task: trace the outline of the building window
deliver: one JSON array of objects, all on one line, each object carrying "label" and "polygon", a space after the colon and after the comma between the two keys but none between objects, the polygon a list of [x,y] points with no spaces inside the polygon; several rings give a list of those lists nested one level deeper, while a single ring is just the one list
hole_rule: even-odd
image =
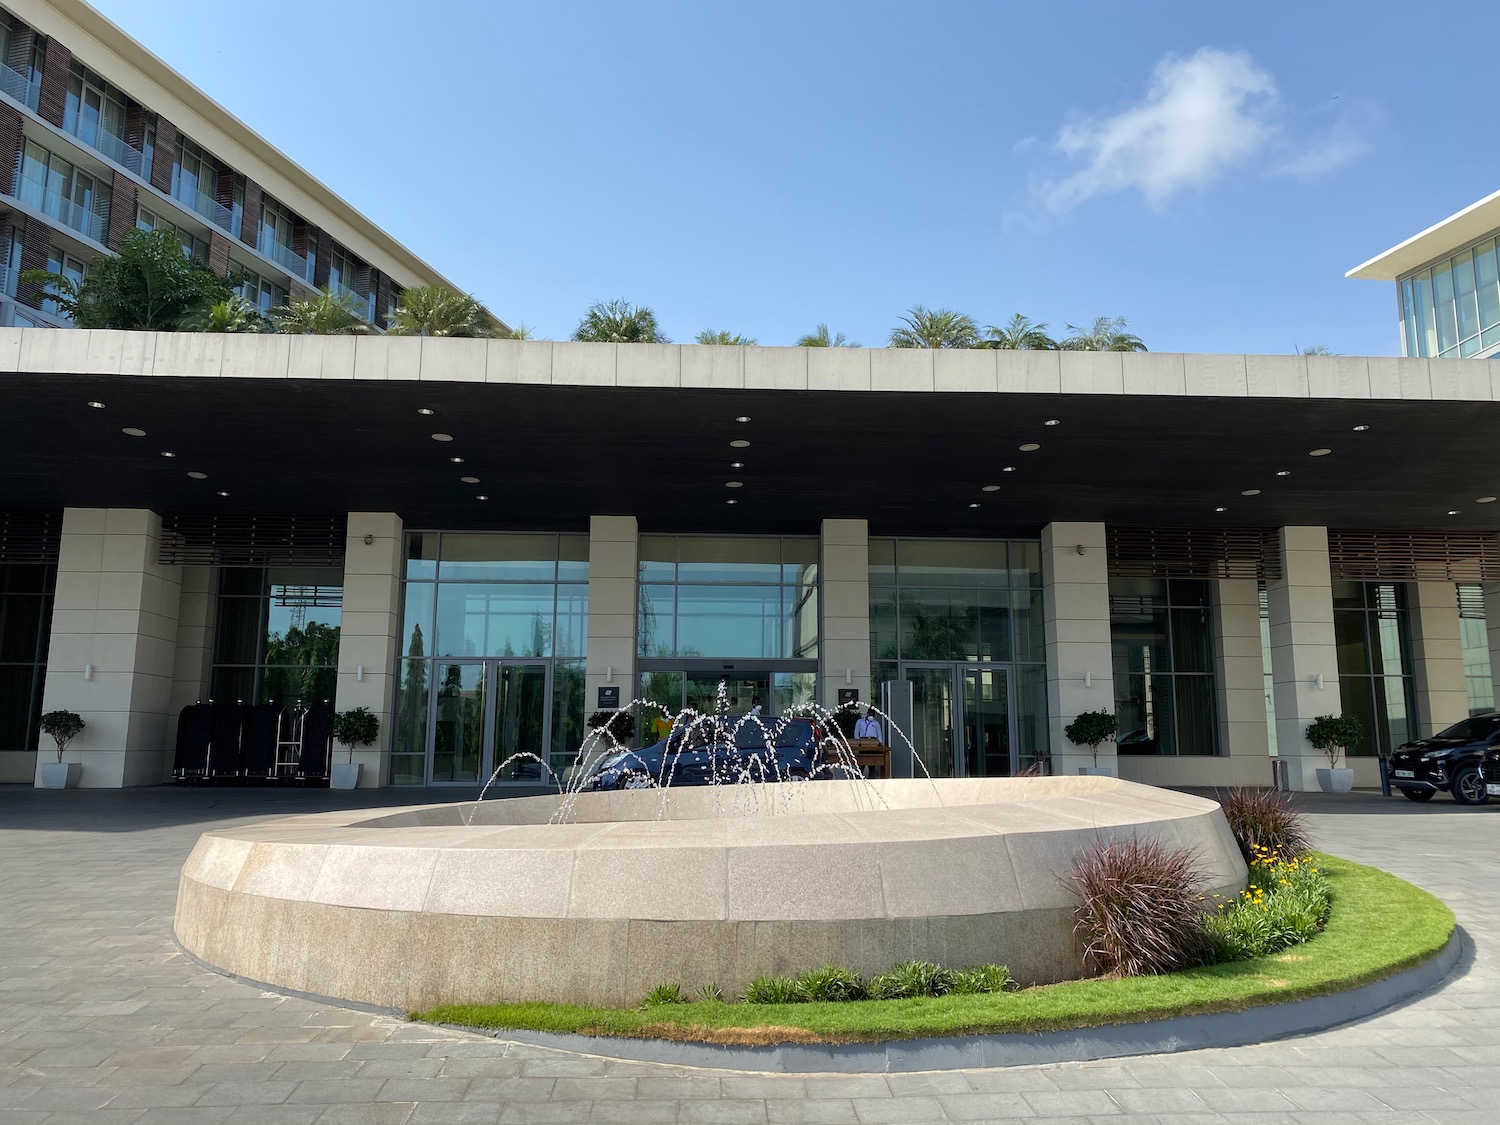
[{"label": "building window", "polygon": [[1216,691],[1212,645],[1213,631],[1210,582],[1198,580],[1136,578],[1110,578],[1109,593],[1115,708],[1119,720],[1118,751],[1123,754],[1192,755],[1217,755]]},{"label": "building window", "polygon": [[128,99],[100,76],[82,67],[75,61],[72,66],[64,113],[64,129],[95,150],[138,175],[142,175],[145,163],[144,152],[125,141]]},{"label": "building window", "polygon": [[33,111],[38,108],[41,80],[41,48],[37,37],[25,26],[4,11],[0,11],[0,91]]},{"label": "building window", "polygon": [[330,289],[350,300],[360,315],[368,322],[374,319],[374,295],[370,291],[370,267],[338,244],[334,244],[330,258]]},{"label": "building window", "polygon": [[1470,716],[1492,711],[1495,706],[1491,660],[1488,638],[1483,587],[1477,584],[1460,584],[1456,587],[1459,610],[1463,661]]},{"label": "building window", "polygon": [[288,270],[291,275],[305,281],[311,281],[313,275],[312,260],[297,253],[295,249],[297,220],[291,211],[269,196],[264,196],[262,204],[262,210],[255,243],[258,251]]},{"label": "building window", "polygon": [[138,206],[136,226],[144,230],[166,230],[176,235],[181,243],[184,255],[189,258],[206,263],[209,250],[209,243],[189,230],[142,206]]},{"label": "building window", "polygon": [[34,142],[27,139],[23,151],[18,195],[21,200],[95,242],[102,243],[106,234],[110,205],[110,189],[108,185]]},{"label": "building window", "polygon": [[343,572],[339,567],[224,567],[220,569],[210,693],[210,699],[251,703],[269,701],[285,706],[296,702],[334,699],[341,624]]},{"label": "building window", "polygon": [[1259,586],[1259,611],[1262,665],[1269,754],[1274,757],[1278,755],[1278,750],[1274,696],[1273,666],[1271,652],[1269,619],[1268,596],[1264,581]]},{"label": "building window", "polygon": [[[56,568],[51,564],[0,563],[0,752],[35,752],[50,631]],[[12,772],[0,768],[0,777]]]},{"label": "building window", "polygon": [[229,275],[235,282],[234,291],[259,310],[265,316],[271,309],[286,305],[289,297],[288,291],[249,269],[235,259],[229,259]]},{"label": "building window", "polygon": [[[49,250],[47,266],[48,271],[61,275],[77,286],[81,285],[88,272],[86,264],[79,259],[55,247]],[[66,314],[52,297],[44,297],[39,304],[41,310],[59,318],[71,322],[71,317]]]},{"label": "building window", "polygon": [[233,230],[233,215],[230,209],[217,202],[215,196],[220,168],[214,158],[186,137],[180,137],[171,176],[171,195],[205,218],[227,231]]},{"label": "building window", "polygon": [[1404,584],[1335,580],[1332,584],[1335,635],[1343,715],[1357,719],[1365,729],[1365,741],[1349,753],[1365,756],[1384,753],[1416,737],[1414,699],[1406,592]]},{"label": "building window", "polygon": [[1405,355],[1424,357],[1472,357],[1487,353],[1500,344],[1500,248],[1493,236],[1425,270],[1401,279],[1400,287]]}]

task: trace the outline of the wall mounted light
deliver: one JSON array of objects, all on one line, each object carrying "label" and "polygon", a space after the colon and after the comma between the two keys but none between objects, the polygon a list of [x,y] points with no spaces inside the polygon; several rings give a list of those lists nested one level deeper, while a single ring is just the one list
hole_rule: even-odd
[{"label": "wall mounted light", "polygon": [[1324,691],[1324,677],[1322,673],[1318,673],[1315,677],[1314,680],[1317,690]]},{"label": "wall mounted light", "polygon": [[1081,544],[1077,544],[1076,547],[1077,552],[1079,555],[1083,555],[1086,553],[1086,549],[1085,545]]},{"label": "wall mounted light", "polygon": [[1087,671],[1083,674],[1083,684],[1086,689],[1092,689],[1092,673]]},{"label": "wall mounted light", "polygon": [[91,663],[86,663],[83,668],[83,679],[86,681],[92,681],[94,668]]},{"label": "wall mounted light", "polygon": [[846,684],[852,684],[852,668],[845,668],[845,680]]},{"label": "wall mounted light", "polygon": [[366,534],[363,538],[364,544],[368,546],[373,544],[375,540],[373,534]]},{"label": "wall mounted light", "polygon": [[364,670],[365,672],[364,665],[360,664],[356,665],[355,674],[356,682],[363,682],[364,678]]},{"label": "wall mounted light", "polygon": [[613,670],[612,666],[607,666],[606,671],[606,683],[613,683]]}]

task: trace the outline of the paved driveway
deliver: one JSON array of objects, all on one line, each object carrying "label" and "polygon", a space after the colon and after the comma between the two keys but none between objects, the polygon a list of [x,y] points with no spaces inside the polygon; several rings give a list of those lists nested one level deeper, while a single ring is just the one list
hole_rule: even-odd
[{"label": "paved driveway", "polygon": [[257,817],[351,805],[350,793],[178,790],[46,793],[0,789],[0,1123],[216,1123],[599,1122],[696,1123],[1006,1121],[1135,1125],[1490,1124],[1500,1117],[1500,806],[1463,810],[1442,799],[1424,807],[1362,795],[1307,799],[1320,847],[1394,871],[1446,898],[1477,943],[1475,962],[1434,995],[1361,1023],[1310,1037],[1259,1046],[1084,1064],[927,1074],[807,1077],[736,1074],[609,1061],[453,1033],[258,991],[200,969],[179,954],[170,937],[177,871],[200,830]]}]

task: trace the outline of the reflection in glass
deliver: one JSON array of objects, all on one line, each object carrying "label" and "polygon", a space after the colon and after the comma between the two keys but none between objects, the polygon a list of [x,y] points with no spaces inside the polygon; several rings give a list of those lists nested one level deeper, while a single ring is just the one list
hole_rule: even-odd
[{"label": "reflection in glass", "polygon": [[560,778],[575,761],[585,737],[585,668],[583,660],[558,660],[553,663],[553,700],[551,761],[553,770]]},{"label": "reflection in glass", "polygon": [[788,655],[783,650],[780,586],[700,586],[678,585],[677,655],[703,654],[718,657],[754,657],[773,658]]},{"label": "reflection in glass", "polygon": [[[913,699],[913,727],[911,741],[916,755],[928,775],[935,777],[954,777],[954,730],[955,720],[954,677],[951,668],[908,668],[906,678],[912,683]],[[916,776],[923,776],[920,766]]]},{"label": "reflection in glass", "polygon": [[434,739],[432,781],[456,781],[477,782],[481,760],[485,703],[485,667],[482,663],[452,664],[439,662],[434,666],[437,710]]},{"label": "reflection in glass", "polygon": [[1008,776],[1012,774],[1008,680],[1004,669],[975,668],[962,670],[965,728],[964,751],[964,771],[966,776]]},{"label": "reflection in glass", "polygon": [[465,534],[447,532],[442,534],[439,576],[442,580],[497,580],[550,582],[555,580],[559,537],[548,534],[509,534],[487,533]]},{"label": "reflection in glass", "polygon": [[551,584],[438,583],[436,656],[551,656],[551,638],[553,630],[554,588]]},{"label": "reflection in glass", "polygon": [[549,749],[543,740],[548,707],[546,665],[506,665],[495,669],[496,698],[489,770],[498,772],[495,780],[544,782],[549,779],[543,764],[549,762]]},{"label": "reflection in glass", "polygon": [[399,666],[392,736],[392,751],[398,754],[424,754],[427,742],[428,684],[429,662],[421,659],[403,660]]},{"label": "reflection in glass", "polygon": [[1186,755],[1212,755],[1216,753],[1215,709],[1213,682],[1209,676],[1174,676],[1177,754]]}]

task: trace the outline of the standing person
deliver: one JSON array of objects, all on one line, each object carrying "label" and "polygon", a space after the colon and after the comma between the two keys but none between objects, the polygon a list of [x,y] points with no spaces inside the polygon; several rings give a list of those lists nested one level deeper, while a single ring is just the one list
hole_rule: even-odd
[{"label": "standing person", "polygon": [[762,712],[762,703],[759,695],[752,695],[751,707],[748,713],[751,716],[759,716]]},{"label": "standing person", "polygon": [[879,722],[874,718],[873,708],[867,708],[863,716],[856,722],[854,730],[854,737],[859,739],[868,738],[879,740],[882,734]]}]

